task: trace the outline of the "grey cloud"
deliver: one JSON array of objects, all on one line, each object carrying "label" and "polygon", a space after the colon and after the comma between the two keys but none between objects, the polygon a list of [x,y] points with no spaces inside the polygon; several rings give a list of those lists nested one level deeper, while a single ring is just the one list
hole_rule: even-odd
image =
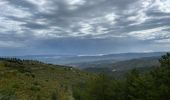
[{"label": "grey cloud", "polygon": [[[99,42],[104,45],[104,43],[108,44],[107,49],[114,50],[108,46],[112,44],[117,46],[113,49],[118,48],[117,52],[122,48],[115,44],[120,40],[126,41],[129,45],[131,43],[135,47],[138,43],[142,47],[146,44],[154,44],[156,40],[162,40],[170,38],[168,34],[170,33],[169,26],[170,28],[170,14],[167,6],[162,7],[156,0],[151,0],[152,2],[147,1],[143,0],[86,0],[81,4],[82,0],[77,0],[77,4],[71,4],[72,0],[40,0],[40,2],[35,1],[31,0],[1,0],[0,5],[2,1],[9,2],[4,5],[2,5],[0,10],[4,10],[4,14],[0,14],[0,21],[3,23],[0,23],[0,37],[1,41],[11,41],[15,43],[22,43],[25,45],[33,47],[38,46],[32,44],[35,42],[42,46],[46,44],[51,46],[46,48],[50,48],[57,49],[62,46],[57,43],[62,43],[66,45],[62,42],[66,39],[71,40],[67,44],[73,42],[72,46],[78,46],[80,50],[82,44],[86,44],[95,43],[91,46],[87,46],[87,48],[93,48],[92,46],[96,45],[95,40],[97,42],[99,38],[107,40],[109,38],[108,42],[103,41]],[[168,27],[153,33],[149,31],[149,33],[139,33],[145,30],[156,29],[162,27]],[[11,14],[6,8],[2,9],[4,7],[11,7]],[[167,0],[163,1],[157,0],[163,3],[168,3]],[[58,48],[54,48],[55,44],[59,45]],[[95,42],[89,42],[88,43],[88,39],[92,40]],[[153,38],[147,38],[147,36],[153,36]],[[79,38],[83,38],[87,40],[79,40]],[[129,34],[134,32],[139,32],[130,35]],[[123,45],[124,42],[118,45],[127,46]],[[130,41],[136,42],[136,44],[134,44]],[[79,44],[74,45],[76,41]],[[148,46],[149,50],[153,48]],[[40,4],[44,1],[45,3]],[[85,41],[81,43],[80,41]],[[141,41],[137,43],[136,41]],[[68,49],[67,47],[63,49]],[[127,38],[131,38],[130,40]],[[5,42],[1,42],[1,44]]]}]

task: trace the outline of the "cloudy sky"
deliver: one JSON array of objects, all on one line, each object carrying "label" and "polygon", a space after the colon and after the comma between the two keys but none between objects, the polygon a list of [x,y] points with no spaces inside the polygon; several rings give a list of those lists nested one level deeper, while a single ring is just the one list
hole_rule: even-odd
[{"label": "cloudy sky", "polygon": [[147,52],[166,51],[170,50],[170,0],[0,0],[0,55],[9,55],[50,54],[86,54],[90,55],[95,54],[106,54],[110,53],[131,52]]}]

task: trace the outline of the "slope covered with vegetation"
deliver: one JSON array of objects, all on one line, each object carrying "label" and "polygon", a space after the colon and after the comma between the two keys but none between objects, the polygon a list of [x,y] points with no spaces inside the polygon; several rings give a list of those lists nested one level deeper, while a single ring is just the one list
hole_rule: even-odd
[{"label": "slope covered with vegetation", "polygon": [[93,64],[87,64],[90,66],[83,69],[83,70],[88,72],[99,73],[104,73],[110,76],[112,76],[116,78],[118,78],[122,77],[128,72],[133,69],[137,69],[138,71],[142,73],[143,72],[152,70],[153,68],[160,65],[159,61],[157,61],[161,58],[159,57],[144,57],[146,58],[130,59],[132,60],[121,61],[113,63],[110,62],[110,63]]},{"label": "slope covered with vegetation", "polygon": [[71,67],[67,67],[55,65],[45,64],[41,62],[28,60],[21,60],[13,58],[1,58],[0,61],[0,100],[73,100],[72,91],[72,87],[76,86],[78,84],[83,83],[90,79],[91,75],[89,74],[73,68]]}]

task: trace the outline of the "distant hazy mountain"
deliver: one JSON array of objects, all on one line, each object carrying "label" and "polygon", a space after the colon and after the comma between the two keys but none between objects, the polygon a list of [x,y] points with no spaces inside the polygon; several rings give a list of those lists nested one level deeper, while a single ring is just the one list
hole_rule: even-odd
[{"label": "distant hazy mountain", "polygon": [[[146,71],[151,69],[155,67],[160,65],[159,61],[157,60],[161,57],[159,56],[155,57],[149,57],[139,58],[123,61],[121,61],[113,63],[107,63],[95,64],[89,63],[88,65],[84,65],[84,66],[82,65],[84,64],[80,65],[84,67],[81,69],[89,72],[100,73],[106,73],[110,75],[118,77],[123,75],[127,73],[130,70],[134,69],[134,68],[141,71]],[[91,67],[88,67],[89,66]]]},{"label": "distant hazy mountain", "polygon": [[154,57],[148,57],[136,58],[128,60],[118,61],[114,61],[110,60],[102,61],[91,62],[79,63],[73,65],[76,66],[76,67],[81,69],[94,68],[113,68],[113,66],[116,70],[127,69],[131,69],[137,67],[145,67],[154,66],[159,64],[158,62],[158,58],[159,60],[160,56],[154,56],[156,57],[152,56]]},{"label": "distant hazy mountain", "polygon": [[87,55],[35,55],[21,56],[17,56],[17,58],[24,59],[38,60],[48,63],[56,64],[67,65],[71,65],[77,67],[81,67],[77,65],[81,64],[81,65],[83,64],[96,63],[94,64],[99,63],[112,63],[120,61],[128,60],[138,58],[147,57],[151,57],[160,56],[166,53],[162,52],[154,52],[152,53],[127,53],[115,54],[99,55],[85,56]]}]

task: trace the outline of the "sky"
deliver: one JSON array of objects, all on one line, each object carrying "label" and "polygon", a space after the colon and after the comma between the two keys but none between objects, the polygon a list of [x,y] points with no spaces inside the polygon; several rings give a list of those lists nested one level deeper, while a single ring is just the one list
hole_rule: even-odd
[{"label": "sky", "polygon": [[129,52],[147,52],[170,51],[170,0],[0,0],[0,56],[11,55],[29,55],[52,54],[59,54],[88,55],[103,54]]}]

